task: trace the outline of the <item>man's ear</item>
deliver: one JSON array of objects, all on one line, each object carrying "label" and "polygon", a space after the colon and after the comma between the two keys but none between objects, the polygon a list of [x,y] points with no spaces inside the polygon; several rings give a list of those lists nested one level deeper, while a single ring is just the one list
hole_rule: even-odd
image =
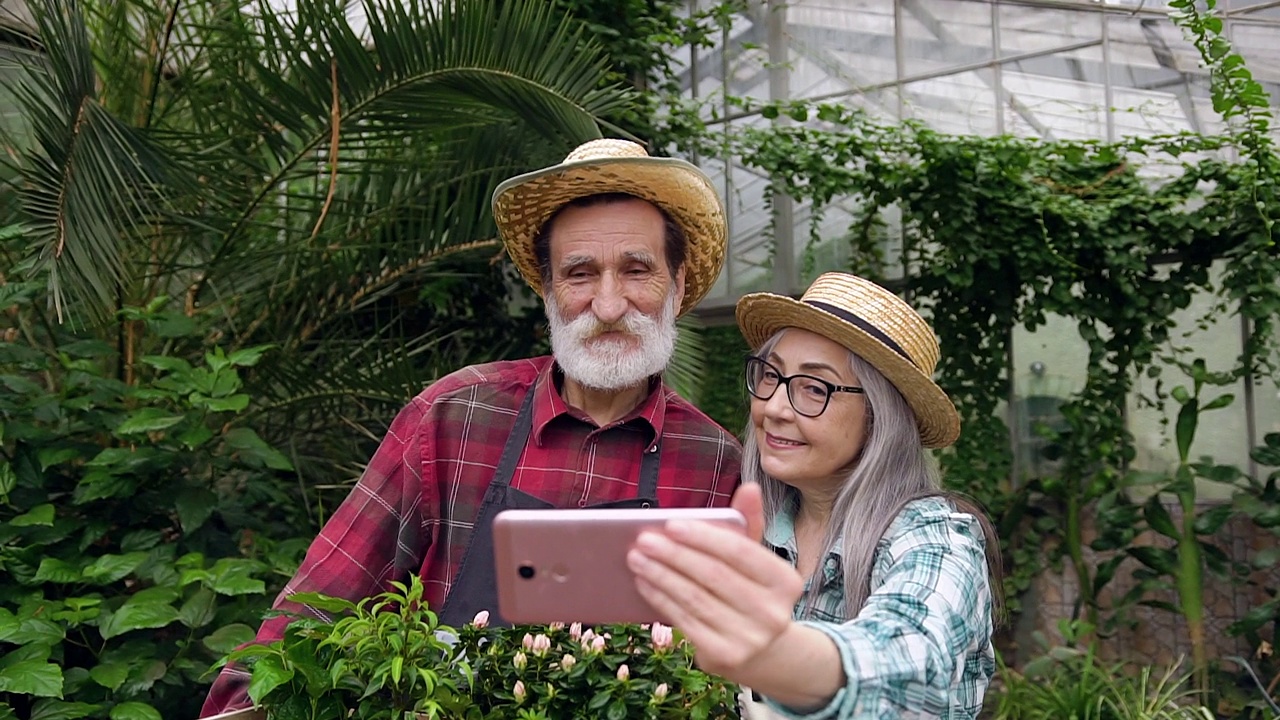
[{"label": "man's ear", "polygon": [[685,284],[686,270],[687,266],[682,264],[676,273],[675,280],[676,297],[680,298],[680,302],[677,306],[677,310],[682,306],[685,295]]}]

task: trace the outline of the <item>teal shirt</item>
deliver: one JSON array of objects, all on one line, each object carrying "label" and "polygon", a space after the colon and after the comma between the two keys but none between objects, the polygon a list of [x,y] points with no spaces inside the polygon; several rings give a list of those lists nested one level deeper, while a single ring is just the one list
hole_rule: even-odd
[{"label": "teal shirt", "polygon": [[[838,647],[847,683],[824,708],[810,714],[798,714],[772,702],[768,703],[784,717],[820,720],[931,718],[975,720],[980,712],[984,693],[995,668],[991,595],[981,527],[974,516],[959,512],[941,498],[927,498],[906,504],[876,547],[867,604],[855,618],[845,620],[841,548],[830,548],[816,574],[822,584],[816,607],[806,610],[800,603],[796,608],[796,619],[829,635]],[[765,543],[796,566],[794,518],[786,513],[774,517],[765,535]]]}]

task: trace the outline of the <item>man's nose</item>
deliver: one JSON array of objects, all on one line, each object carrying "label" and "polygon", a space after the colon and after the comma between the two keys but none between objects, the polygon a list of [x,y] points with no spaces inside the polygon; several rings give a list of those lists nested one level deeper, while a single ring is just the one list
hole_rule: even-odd
[{"label": "man's nose", "polygon": [[592,302],[592,310],[599,321],[606,324],[618,322],[626,315],[628,303],[623,293],[621,285],[612,274],[606,273],[602,279]]}]

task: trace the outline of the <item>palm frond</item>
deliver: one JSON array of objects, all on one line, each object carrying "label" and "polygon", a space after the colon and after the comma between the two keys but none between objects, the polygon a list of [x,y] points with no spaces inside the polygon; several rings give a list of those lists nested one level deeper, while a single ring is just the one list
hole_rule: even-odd
[{"label": "palm frond", "polygon": [[39,258],[38,269],[47,271],[51,298],[60,321],[73,304],[91,319],[102,319],[115,309],[120,286],[127,282],[132,264],[127,244],[146,234],[149,219],[158,215],[168,174],[163,153],[149,137],[115,118],[97,99],[97,76],[85,21],[76,4],[58,0],[31,3],[41,41],[47,53],[47,62],[15,78],[0,78],[17,102],[30,133],[25,143],[15,145],[13,167],[31,242],[29,252]]}]

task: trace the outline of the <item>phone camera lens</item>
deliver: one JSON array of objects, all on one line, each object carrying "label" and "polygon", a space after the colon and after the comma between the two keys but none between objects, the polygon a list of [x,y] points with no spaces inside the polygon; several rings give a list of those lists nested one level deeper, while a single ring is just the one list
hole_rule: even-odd
[{"label": "phone camera lens", "polygon": [[534,577],[535,571],[533,567],[529,565],[523,565],[519,567],[518,572],[520,576],[525,579],[530,579]]}]

